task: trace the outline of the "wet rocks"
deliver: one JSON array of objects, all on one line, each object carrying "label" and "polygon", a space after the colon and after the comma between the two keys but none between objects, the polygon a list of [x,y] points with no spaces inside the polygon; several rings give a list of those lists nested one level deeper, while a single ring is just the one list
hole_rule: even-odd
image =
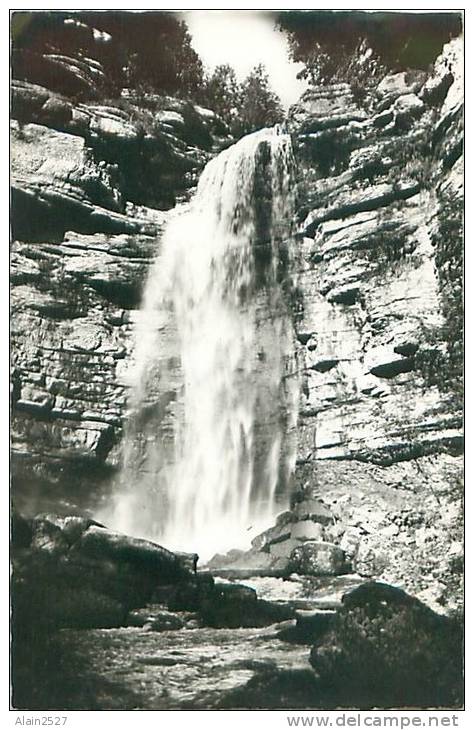
[{"label": "wet rocks", "polygon": [[321,499],[310,497],[299,494],[300,501],[296,502],[293,509],[282,513],[276,518],[275,525],[255,537],[252,541],[252,548],[248,551],[230,551],[226,556],[216,555],[207,566],[228,578],[235,570],[235,576],[248,574],[274,576],[286,576],[293,572],[303,575],[337,575],[350,570],[344,552],[336,545],[328,541],[328,536],[334,532],[335,516]]},{"label": "wet rocks", "polygon": [[128,615],[126,621],[127,626],[142,628],[149,631],[155,631],[159,632],[166,631],[176,631],[182,629],[193,620],[196,625],[195,614],[185,613],[179,614],[165,610],[162,605],[150,605],[144,608],[131,611]]},{"label": "wet rocks", "polygon": [[369,582],[344,595],[342,608],[338,613],[332,628],[316,641],[309,658],[324,688],[329,688],[347,704],[353,699],[360,708],[383,707],[456,707],[462,705],[462,627],[458,621],[441,616],[401,590],[385,584]]},{"label": "wet rocks", "polygon": [[281,640],[293,643],[298,643],[311,645],[317,641],[333,627],[336,619],[336,610],[324,610],[319,609],[311,611],[298,611],[296,615],[296,621],[294,625],[282,628],[277,635]]},{"label": "wet rocks", "polygon": [[238,590],[234,593],[234,586],[230,586],[230,590],[223,591],[218,587],[207,597],[203,600],[199,608],[199,613],[204,624],[216,628],[247,628],[262,627],[288,620],[293,617],[294,611],[291,607],[270,602],[252,597],[240,595]]},{"label": "wet rocks", "polygon": [[[112,532],[102,527],[91,525],[82,535],[76,547],[78,551],[92,558],[109,560],[135,565],[140,569],[150,571],[154,576],[157,584],[167,584],[171,578],[178,580],[184,577],[190,572],[188,556],[180,556],[150,541]],[[194,559],[190,560],[194,564]]]},{"label": "wet rocks", "polygon": [[42,514],[29,521],[19,516],[15,517],[16,542],[18,546],[14,555],[13,587],[15,619],[20,626],[31,621],[30,612],[40,610],[42,623],[49,629],[60,627],[101,627],[122,625],[128,611],[132,608],[144,606],[159,585],[168,586],[167,595],[171,594],[170,584],[184,582],[194,574],[187,555],[177,555],[154,543],[111,532],[94,520],[78,516],[61,517],[53,514]]},{"label": "wet rocks", "polygon": [[304,542],[301,546],[295,547],[290,556],[290,570],[301,574],[317,576],[332,575],[338,575],[347,571],[344,552],[338,546],[325,542],[311,542]]},{"label": "wet rocks", "polygon": [[255,590],[248,586],[232,582],[215,581],[209,573],[198,574],[186,582],[176,586],[168,601],[168,609],[174,611],[192,611],[197,613],[204,625],[216,628],[239,628],[262,627],[283,621],[293,617],[294,611],[290,606],[259,599]]},{"label": "wet rocks", "polygon": [[[214,592],[214,579],[212,575],[208,573],[197,574],[191,577],[185,582],[177,585],[167,598],[168,602],[168,609],[172,611],[198,611],[202,602],[208,598]],[[154,595],[156,596],[156,590]]]}]

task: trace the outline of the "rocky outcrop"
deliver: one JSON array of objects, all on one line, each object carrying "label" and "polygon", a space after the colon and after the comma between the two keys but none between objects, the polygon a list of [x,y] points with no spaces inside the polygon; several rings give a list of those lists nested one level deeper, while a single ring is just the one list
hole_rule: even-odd
[{"label": "rocky outcrop", "polygon": [[[462,307],[459,293],[462,256],[461,210],[463,190],[462,143],[462,40],[449,42],[430,75],[409,72],[386,77],[377,88],[354,97],[353,90],[345,84],[308,90],[293,110],[290,121],[300,166],[300,258],[298,284],[300,291],[297,328],[303,384],[303,401],[300,413],[297,481],[304,496],[320,498],[335,511],[336,519],[330,540],[342,546],[355,568],[367,576],[381,576],[417,591],[431,591],[442,602],[460,587],[454,564],[462,528],[462,423],[460,378],[462,371]],[[418,524],[410,523],[410,513],[417,515]]]},{"label": "rocky outcrop", "polygon": [[116,233],[141,231],[140,222],[123,219],[127,201],[166,209],[175,205],[177,193],[183,195],[195,181],[197,172],[204,166],[213,150],[229,142],[225,125],[210,111],[173,98],[150,95],[144,99],[131,95],[117,99],[110,106],[93,103],[77,103],[46,88],[24,81],[12,81],[12,208],[15,237],[30,240],[41,240],[41,236],[56,236],[60,239],[66,230],[71,228],[82,233],[105,232]]},{"label": "rocky outcrop", "polygon": [[15,513],[13,540],[13,581],[12,586],[14,610],[13,620],[15,635],[20,637],[34,630],[51,631],[63,627],[91,628],[125,625],[127,613],[132,609],[140,608],[149,602],[157,586],[167,586],[191,580],[197,557],[175,554],[156,544],[109,531],[102,525],[88,518],[70,515],[64,517],[47,513],[28,520]]},{"label": "rocky outcrop", "polygon": [[[87,468],[88,461],[92,470],[112,458],[111,451],[120,438],[127,393],[126,364],[133,348],[132,330],[140,300],[143,280],[155,249],[155,238],[148,235],[86,235],[69,232],[61,242],[13,242],[11,260],[12,286],[11,294],[12,312],[11,344],[12,348],[12,418],[14,469],[26,474],[37,464],[37,477],[45,476],[61,462],[61,470],[80,462],[84,465],[83,489],[92,475]],[[156,231],[162,226],[163,216],[150,212],[149,223]],[[82,486],[76,482],[79,494]]]},{"label": "rocky outcrop", "polygon": [[[72,96],[84,96],[94,98],[114,91],[114,86],[110,68],[104,69],[106,61],[110,64],[115,55],[120,65],[120,53],[118,47],[113,45],[111,35],[87,24],[74,17],[51,16],[44,24],[40,21],[36,24],[27,14],[16,13],[13,19],[13,44],[12,63],[15,77],[39,83],[58,92],[63,92]],[[22,33],[26,31],[28,42],[23,42]]]},{"label": "rocky outcrop", "polygon": [[[306,401],[302,410],[301,458],[347,458],[386,464],[443,449],[459,454],[461,439],[460,413],[452,405],[452,394],[443,389],[443,375],[429,379],[423,371],[423,355],[445,354],[443,298],[440,289],[436,237],[442,213],[440,195],[446,185],[456,199],[462,195],[462,92],[454,101],[453,77],[462,71],[453,57],[461,41],[452,41],[435,70],[436,85],[448,96],[433,103],[435,81],[402,74],[386,78],[361,109],[355,104],[349,85],[308,91],[294,111],[292,121],[304,176],[301,183],[301,269],[299,283],[305,304],[298,326],[303,357]],[[443,129],[457,155],[449,153],[439,138],[439,129]],[[445,370],[452,365],[446,358]]]},{"label": "rocky outcrop", "polygon": [[440,616],[406,593],[390,586],[374,582],[363,585],[344,595],[343,607],[311,650],[310,661],[319,678],[321,694],[329,690],[338,706],[338,697],[344,698],[343,705],[351,704],[351,698],[358,708],[386,707],[461,707],[463,702],[462,649],[462,629],[457,620]]},{"label": "rocky outcrop", "polygon": [[[133,363],[133,329],[138,319],[142,291],[148,268],[157,252],[157,240],[168,215],[156,208],[169,208],[195,184],[196,176],[214,149],[225,143],[226,127],[211,111],[167,97],[147,96],[146,107],[131,95],[109,107],[75,102],[53,90],[25,81],[12,82],[11,148],[12,152],[12,230],[14,239],[11,250],[12,354],[12,418],[14,478],[18,477],[20,503],[23,489],[38,478],[42,484],[69,481],[74,502],[99,491],[98,484],[108,477],[116,459],[113,451],[120,442],[128,389],[127,370]],[[143,201],[152,203],[153,209],[142,206]]]},{"label": "rocky outcrop", "polygon": [[419,71],[385,76],[376,89],[356,97],[348,83],[309,89],[291,112],[290,122],[299,163],[299,261],[296,317],[302,385],[296,478],[297,489],[291,511],[279,516],[274,526],[253,540],[253,551],[216,558],[212,564],[228,571],[242,569],[246,561],[266,572],[337,573],[353,569],[363,576],[381,578],[410,590],[440,610],[450,610],[458,604],[461,590],[462,558],[462,430],[461,395],[462,309],[460,290],[462,259],[461,207],[462,203],[462,48],[460,39],[447,44],[431,75]]}]

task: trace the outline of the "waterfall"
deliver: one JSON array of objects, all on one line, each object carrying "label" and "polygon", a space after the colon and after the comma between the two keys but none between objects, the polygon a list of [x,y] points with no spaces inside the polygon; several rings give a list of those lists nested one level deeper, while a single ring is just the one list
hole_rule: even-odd
[{"label": "waterfall", "polygon": [[155,540],[172,549],[197,551],[203,560],[218,551],[249,547],[251,537],[272,524],[277,513],[288,507],[291,476],[295,460],[295,431],[299,393],[291,312],[294,197],[294,160],[289,136],[276,128],[254,132],[219,154],[204,168],[192,203],[177,209],[169,222],[147,282],[139,321],[128,426],[124,439],[123,469],[108,522],[118,529]]}]

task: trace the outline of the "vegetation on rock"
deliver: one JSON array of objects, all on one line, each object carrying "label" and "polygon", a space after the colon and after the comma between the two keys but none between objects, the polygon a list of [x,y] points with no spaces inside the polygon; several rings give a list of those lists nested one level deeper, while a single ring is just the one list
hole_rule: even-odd
[{"label": "vegetation on rock", "polygon": [[278,18],[278,27],[288,35],[292,59],[305,64],[300,76],[310,80],[312,84],[346,81],[358,88],[372,86],[388,72],[410,69],[425,69],[435,61],[445,43],[461,33],[461,15],[450,13],[427,14],[346,12],[308,11],[281,12]]}]

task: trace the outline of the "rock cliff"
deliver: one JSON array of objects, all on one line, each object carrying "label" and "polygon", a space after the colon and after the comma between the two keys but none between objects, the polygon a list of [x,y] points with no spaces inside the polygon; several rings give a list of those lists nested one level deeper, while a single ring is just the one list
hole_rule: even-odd
[{"label": "rock cliff", "polygon": [[[434,589],[439,599],[452,576],[448,564],[459,560],[462,452],[462,307],[461,303],[463,166],[462,159],[462,44],[460,39],[448,43],[430,75],[409,71],[385,77],[372,94],[345,84],[308,90],[290,116],[300,163],[300,212],[301,256],[298,277],[301,299],[297,325],[303,376],[303,394],[299,430],[298,486],[304,492],[320,498],[335,511],[344,549],[355,558],[355,566],[362,574],[379,575],[408,585],[412,578],[411,561],[423,565],[416,577],[416,588]],[[410,509],[418,515],[414,525],[408,525]]]},{"label": "rock cliff", "polygon": [[11,309],[13,478],[19,475],[19,493],[32,482],[44,485],[69,483],[77,501],[84,488],[90,495],[116,462],[114,448],[120,441],[128,385],[125,373],[133,348],[133,327],[139,315],[141,291],[169,210],[178,200],[186,198],[205,162],[228,142],[225,126],[211,111],[167,97],[147,97],[148,109],[131,96],[111,108],[94,104],[77,104],[55,92],[23,80],[12,82],[12,198]]},{"label": "rock cliff", "polygon": [[[332,540],[340,545],[362,575],[381,576],[446,603],[460,586],[462,434],[461,381],[462,369],[462,128],[463,116],[462,44],[458,39],[448,44],[431,73],[406,72],[386,77],[373,92],[343,84],[310,89],[291,111],[288,120],[300,168],[295,317],[302,385],[298,462],[295,480],[296,499],[320,498],[333,513]],[[24,81],[12,82],[12,209],[11,302],[13,475],[20,507],[49,499],[52,490],[76,504],[107,482],[118,461],[127,400],[127,370],[133,357],[133,326],[137,322],[143,282],[159,245],[159,235],[174,203],[187,197],[207,159],[229,141],[225,127],[212,112],[168,97],[126,98],[112,104],[74,103],[58,92]]]}]

